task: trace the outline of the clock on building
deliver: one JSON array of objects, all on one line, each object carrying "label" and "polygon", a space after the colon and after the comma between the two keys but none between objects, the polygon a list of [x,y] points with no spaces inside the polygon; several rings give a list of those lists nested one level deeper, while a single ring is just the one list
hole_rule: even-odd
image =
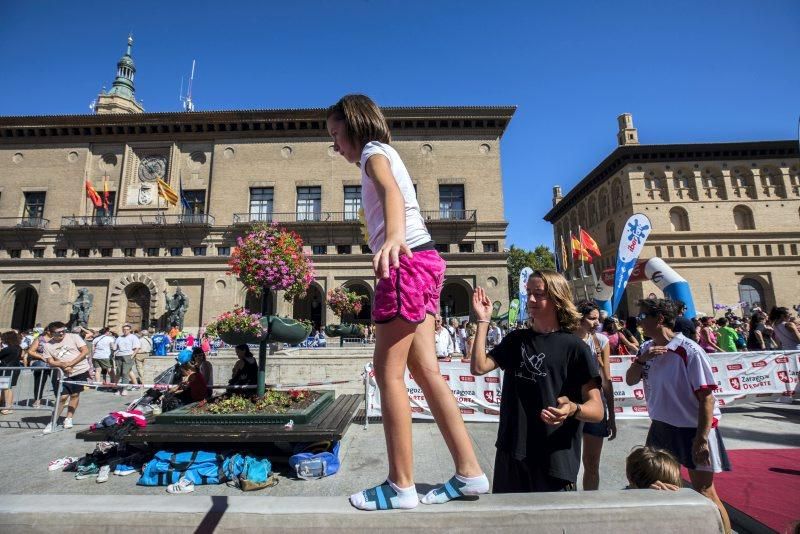
[{"label": "clock on building", "polygon": [[138,170],[139,179],[143,182],[153,182],[158,178],[165,178],[167,164],[167,160],[165,156],[157,155],[150,155],[141,159]]}]

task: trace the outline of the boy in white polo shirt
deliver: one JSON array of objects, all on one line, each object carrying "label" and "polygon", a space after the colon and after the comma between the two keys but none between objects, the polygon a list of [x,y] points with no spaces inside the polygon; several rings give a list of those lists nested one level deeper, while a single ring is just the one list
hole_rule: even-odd
[{"label": "boy in white polo shirt", "polygon": [[640,309],[639,322],[645,335],[653,339],[644,343],[626,375],[626,383],[631,386],[644,380],[648,411],[652,421],[646,442],[647,446],[666,450],[674,455],[688,470],[693,488],[714,502],[719,508],[726,531],[730,532],[730,522],[726,511],[714,488],[713,479],[714,473],[730,470],[730,464],[717,425],[720,418],[720,411],[713,393],[717,388],[707,356],[699,345],[682,334],[673,332],[676,308],[672,301],[661,299],[644,299],[639,302]]}]

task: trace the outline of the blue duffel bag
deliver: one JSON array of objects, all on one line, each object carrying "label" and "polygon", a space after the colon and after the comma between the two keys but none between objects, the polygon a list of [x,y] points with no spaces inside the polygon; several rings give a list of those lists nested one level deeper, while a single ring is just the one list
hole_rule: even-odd
[{"label": "blue duffel bag", "polygon": [[218,484],[226,480],[222,467],[224,456],[212,452],[194,451],[175,453],[167,451],[160,451],[155,454],[154,458],[145,464],[142,475],[136,484],[146,486],[164,486],[176,483],[183,477],[197,485],[212,484]]}]

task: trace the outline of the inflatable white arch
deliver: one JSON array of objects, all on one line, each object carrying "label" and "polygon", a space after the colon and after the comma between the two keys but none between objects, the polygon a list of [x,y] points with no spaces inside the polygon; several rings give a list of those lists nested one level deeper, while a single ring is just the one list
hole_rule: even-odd
[{"label": "inflatable white arch", "polygon": [[[692,318],[696,316],[696,312],[690,287],[687,281],[661,259],[656,256],[647,260],[638,260],[633,269],[628,284],[649,280],[656,284],[666,297],[672,300],[681,300],[686,304],[685,318]],[[613,292],[615,269],[607,269],[601,273],[601,277],[597,282],[593,297],[598,306],[609,314],[612,313],[611,299]]]}]

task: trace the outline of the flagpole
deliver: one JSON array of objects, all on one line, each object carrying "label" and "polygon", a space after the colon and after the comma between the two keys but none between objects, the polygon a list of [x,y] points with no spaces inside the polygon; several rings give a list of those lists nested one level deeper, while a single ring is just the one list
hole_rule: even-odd
[{"label": "flagpole", "polygon": [[558,268],[559,264],[560,266],[561,261],[559,257],[560,251],[558,250],[557,243],[557,238],[555,232],[553,235],[553,245],[554,243],[553,253],[556,267],[556,271],[559,272],[563,271],[563,266],[560,271]]},{"label": "flagpole", "polygon": [[586,300],[588,300],[588,293],[586,281],[584,259],[584,255],[588,255],[588,251],[586,250],[586,246],[583,242],[583,233],[582,229],[579,224],[578,226],[579,241],[581,245],[581,264],[582,280],[586,297]]}]

